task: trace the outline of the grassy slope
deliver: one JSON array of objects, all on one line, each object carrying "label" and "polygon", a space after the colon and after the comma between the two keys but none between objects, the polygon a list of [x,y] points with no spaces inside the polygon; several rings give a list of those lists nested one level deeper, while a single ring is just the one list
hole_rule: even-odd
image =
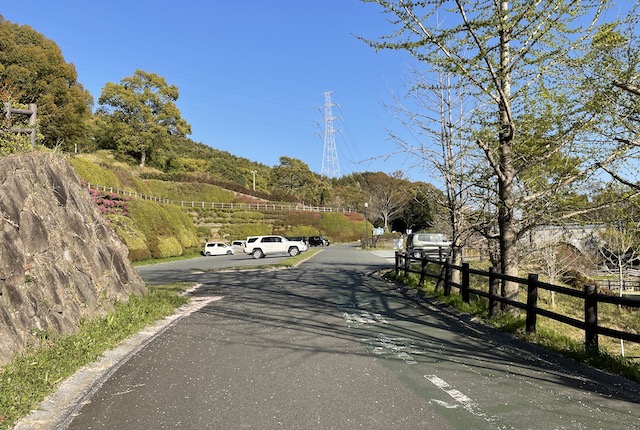
[{"label": "grassy slope", "polygon": [[[144,173],[161,173],[151,169],[142,169],[117,162],[107,150],[96,153],[69,157],[69,161],[80,178],[86,183],[107,187],[106,191],[94,192],[94,198],[103,208],[114,229],[128,247],[130,260],[137,261],[153,258],[178,257],[192,248],[199,248],[206,240],[227,240],[242,239],[252,235],[277,234],[296,236],[326,235],[336,242],[357,240],[364,229],[364,219],[358,214],[324,213],[288,213],[280,211],[249,211],[242,209],[223,209],[207,207],[200,202],[239,203],[244,197],[215,185],[204,183],[186,183],[140,178]],[[128,197],[129,193],[137,193],[162,199],[141,199]],[[164,203],[163,198],[179,203],[178,205]],[[112,191],[125,190],[116,196]]]}]

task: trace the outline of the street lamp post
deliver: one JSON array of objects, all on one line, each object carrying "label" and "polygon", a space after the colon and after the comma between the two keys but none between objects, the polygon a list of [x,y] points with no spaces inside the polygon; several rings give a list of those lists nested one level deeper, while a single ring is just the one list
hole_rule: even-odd
[{"label": "street lamp post", "polygon": [[363,249],[367,247],[366,246],[368,241],[368,202],[366,202],[364,203],[365,223],[365,228],[364,226],[365,231],[363,247]]}]

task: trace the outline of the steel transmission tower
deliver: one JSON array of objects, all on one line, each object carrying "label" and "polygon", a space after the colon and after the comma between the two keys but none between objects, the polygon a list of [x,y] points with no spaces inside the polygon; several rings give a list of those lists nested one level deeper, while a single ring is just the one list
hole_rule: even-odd
[{"label": "steel transmission tower", "polygon": [[335,104],[331,100],[332,91],[328,91],[323,93],[325,97],[324,112],[324,142],[322,168],[322,175],[328,177],[340,177],[340,170],[334,136],[336,131],[333,126],[333,122],[336,118],[332,114],[332,108]]}]

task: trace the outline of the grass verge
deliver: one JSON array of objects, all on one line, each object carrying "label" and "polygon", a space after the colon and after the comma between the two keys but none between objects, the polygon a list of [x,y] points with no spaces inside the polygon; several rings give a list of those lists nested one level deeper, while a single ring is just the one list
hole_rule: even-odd
[{"label": "grass verge", "polygon": [[202,256],[201,252],[201,248],[191,248],[184,251],[183,255],[179,256],[160,258],[154,258],[145,260],[137,261],[133,261],[132,264],[135,267],[146,266],[161,263],[175,261],[190,259]]},{"label": "grass verge", "polygon": [[82,367],[97,360],[103,352],[113,348],[125,339],[152,323],[173,313],[176,308],[186,303],[189,298],[176,294],[190,286],[182,283],[161,286],[150,286],[148,293],[143,296],[130,296],[128,303],[117,303],[112,311],[103,317],[81,321],[75,334],[55,335],[45,332],[36,332],[37,343],[0,369],[0,430],[10,429],[18,419],[26,415],[56,389],[61,382]]},{"label": "grass verge", "polygon": [[[601,348],[598,352],[588,351],[582,342],[560,333],[560,329],[566,331],[566,326],[548,325],[543,324],[532,334],[526,334],[525,329],[525,318],[505,314],[489,319],[487,300],[476,297],[468,303],[463,302],[461,295],[453,293],[446,297],[441,288],[436,292],[433,280],[427,279],[420,294],[463,312],[474,316],[480,321],[501,331],[509,333],[521,339],[562,355],[569,357],[577,361],[611,373],[619,375],[640,383],[640,367],[637,361],[633,359],[612,354]],[[391,270],[383,275],[387,278],[414,289],[418,288],[418,276],[414,274],[395,276],[395,270]]]}]

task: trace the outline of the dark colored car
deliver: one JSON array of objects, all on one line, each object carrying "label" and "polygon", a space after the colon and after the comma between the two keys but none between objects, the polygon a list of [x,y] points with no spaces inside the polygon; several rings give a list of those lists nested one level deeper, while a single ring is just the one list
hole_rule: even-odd
[{"label": "dark colored car", "polygon": [[285,238],[291,241],[299,241],[303,242],[308,245],[308,241],[307,237],[301,236],[288,236]]},{"label": "dark colored car", "polygon": [[330,245],[330,241],[329,239],[322,236],[312,236],[308,238],[308,242],[310,246],[328,246]]}]

